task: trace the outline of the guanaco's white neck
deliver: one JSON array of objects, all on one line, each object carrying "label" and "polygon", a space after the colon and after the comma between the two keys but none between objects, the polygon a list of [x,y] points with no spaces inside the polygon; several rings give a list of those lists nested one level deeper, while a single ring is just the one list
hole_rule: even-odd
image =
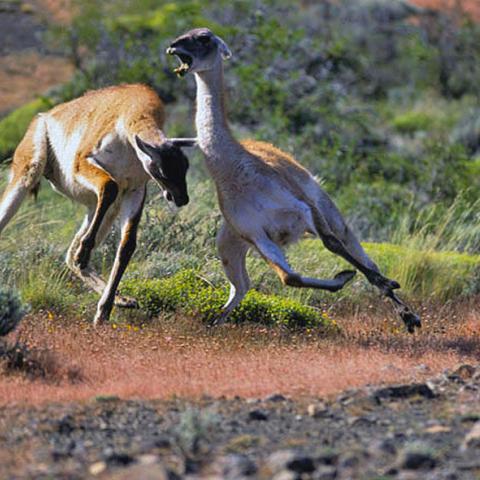
[{"label": "guanaco's white neck", "polygon": [[231,134],[226,117],[224,101],[223,66],[220,57],[212,70],[195,73],[197,88],[197,95],[196,126],[198,143],[206,158],[207,166],[214,179],[225,178],[234,168],[239,158],[238,151],[241,147]]}]

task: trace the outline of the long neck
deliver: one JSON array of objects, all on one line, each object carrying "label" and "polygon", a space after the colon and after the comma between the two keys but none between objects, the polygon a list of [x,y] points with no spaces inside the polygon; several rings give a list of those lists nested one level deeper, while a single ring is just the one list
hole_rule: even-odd
[{"label": "long neck", "polygon": [[240,147],[231,134],[226,116],[224,102],[223,67],[220,58],[212,70],[195,73],[197,88],[197,95],[196,126],[198,143],[206,158],[207,165],[213,177],[224,176],[231,168],[235,158],[231,151]]}]

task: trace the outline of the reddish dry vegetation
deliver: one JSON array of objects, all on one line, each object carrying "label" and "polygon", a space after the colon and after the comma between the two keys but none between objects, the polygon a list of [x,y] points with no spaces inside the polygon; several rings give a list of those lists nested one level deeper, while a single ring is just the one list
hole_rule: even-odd
[{"label": "reddish dry vegetation", "polygon": [[423,7],[446,11],[452,11],[457,14],[462,14],[466,13],[476,20],[480,21],[480,0],[410,0],[411,2]]},{"label": "reddish dry vegetation", "polygon": [[62,57],[48,56],[44,56],[34,52],[22,52],[0,57],[0,112],[7,111],[36,98],[54,85],[63,84],[73,76],[74,68],[68,60]]},{"label": "reddish dry vegetation", "polygon": [[464,309],[458,321],[450,311],[440,315],[434,320],[427,317],[422,331],[412,336],[392,327],[392,320],[358,315],[338,320],[345,333],[339,337],[326,339],[313,332],[287,333],[281,330],[254,326],[229,326],[211,330],[192,320],[180,318],[162,321],[147,327],[123,326],[110,326],[95,330],[85,321],[69,322],[51,315],[26,318],[19,331],[20,340],[34,350],[36,358],[45,359],[48,365],[46,378],[31,379],[23,373],[2,373],[0,377],[0,404],[82,400],[98,395],[116,395],[122,398],[168,398],[175,396],[198,398],[203,395],[222,396],[263,397],[276,392],[295,397],[323,396],[371,383],[386,383],[418,380],[462,362],[477,362],[480,352],[480,317],[472,307]]}]

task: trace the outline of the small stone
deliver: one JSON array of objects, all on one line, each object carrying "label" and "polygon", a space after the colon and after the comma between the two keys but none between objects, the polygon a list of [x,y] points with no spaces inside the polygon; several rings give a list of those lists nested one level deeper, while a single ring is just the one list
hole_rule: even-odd
[{"label": "small stone", "polygon": [[265,401],[270,402],[283,402],[287,400],[287,398],[281,394],[276,393],[271,395],[270,395],[265,398]]},{"label": "small stone", "polygon": [[117,466],[125,466],[130,464],[134,462],[134,458],[130,455],[126,453],[113,453],[109,455],[106,457],[107,464]]},{"label": "small stone", "polygon": [[274,453],[269,456],[267,460],[267,464],[272,473],[278,473],[283,470],[287,470],[298,473],[312,473],[315,469],[315,465],[313,459],[309,456],[290,450],[283,450]]},{"label": "small stone", "polygon": [[378,389],[373,392],[373,396],[378,400],[385,399],[407,399],[412,397],[419,396],[430,399],[435,397],[434,393],[430,387],[425,383],[412,384],[400,385],[395,385],[388,387]]},{"label": "small stone", "polygon": [[480,421],[477,421],[473,426],[472,428],[467,434],[462,445],[462,449],[464,450],[468,448],[480,446]]},{"label": "small stone", "polygon": [[159,459],[160,458],[156,455],[152,454],[142,454],[137,457],[137,460],[139,464],[144,465],[152,465],[156,463]]},{"label": "small stone", "polygon": [[218,457],[213,463],[211,467],[212,473],[220,478],[227,480],[233,480],[254,475],[257,471],[256,465],[248,456],[240,454],[230,454],[224,456]]},{"label": "small stone", "polygon": [[436,465],[436,460],[430,451],[426,449],[416,447],[414,448],[408,448],[403,451],[400,458],[399,465],[400,468],[408,470],[426,470],[433,469]]},{"label": "small stone", "polygon": [[323,418],[327,416],[328,416],[329,412],[328,408],[326,406],[323,402],[319,403],[313,404],[308,405],[307,410],[308,415],[313,418]]},{"label": "small stone", "polygon": [[107,463],[103,461],[99,461],[90,465],[89,470],[90,474],[94,476],[98,475],[105,471],[107,467]]},{"label": "small stone", "polygon": [[264,411],[257,409],[253,410],[251,410],[248,415],[248,419],[250,420],[259,421],[266,421],[268,420],[268,416]]},{"label": "small stone", "polygon": [[319,465],[323,465],[332,466],[337,464],[339,456],[338,452],[330,448],[326,448],[322,450],[318,452],[318,453],[315,457],[315,463]]},{"label": "small stone", "polygon": [[451,430],[450,428],[442,425],[432,425],[424,430],[425,433],[434,434],[450,432]]},{"label": "small stone", "polygon": [[330,466],[324,465],[325,466],[321,466],[317,469],[315,471],[312,476],[312,480],[333,480],[337,478],[337,470],[334,466]]},{"label": "small stone", "polygon": [[153,465],[142,465],[136,464],[120,469],[109,476],[109,480],[131,480],[135,479],[148,480],[169,480],[172,478],[176,478],[173,473],[168,471],[163,465],[157,463]]},{"label": "small stone", "polygon": [[287,470],[282,470],[276,474],[271,477],[272,480],[298,480],[298,475],[294,472]]},{"label": "small stone", "polygon": [[381,457],[386,454],[395,455],[397,451],[395,444],[395,442],[391,439],[386,438],[378,441],[374,441],[369,448],[369,452],[374,455]]},{"label": "small stone", "polygon": [[476,368],[468,364],[462,364],[456,368],[452,371],[452,375],[454,375],[461,378],[461,379],[465,381],[471,379],[475,373],[476,372]]}]

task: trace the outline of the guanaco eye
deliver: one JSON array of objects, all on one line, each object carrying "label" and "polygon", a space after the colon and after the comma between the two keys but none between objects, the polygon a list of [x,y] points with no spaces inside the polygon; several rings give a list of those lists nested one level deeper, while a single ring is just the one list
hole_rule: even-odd
[{"label": "guanaco eye", "polygon": [[208,44],[210,41],[210,36],[206,35],[203,35],[198,37],[198,41],[203,44]]}]

